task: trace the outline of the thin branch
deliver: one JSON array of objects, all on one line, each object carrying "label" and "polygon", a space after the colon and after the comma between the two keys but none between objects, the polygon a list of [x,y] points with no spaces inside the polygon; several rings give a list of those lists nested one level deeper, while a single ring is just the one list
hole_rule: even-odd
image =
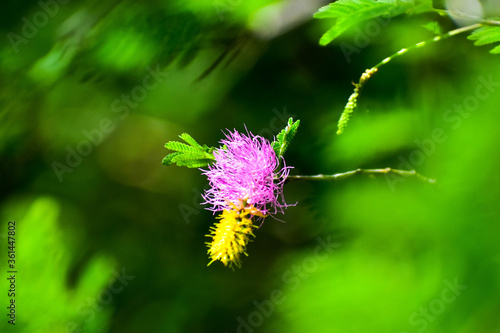
[{"label": "thin branch", "polygon": [[439,41],[456,35],[462,33],[480,28],[484,24],[478,23],[475,24],[459,28],[437,36],[431,39],[417,43],[407,48],[402,49],[390,56],[384,59],[371,68],[366,70],[361,76],[359,82],[354,84],[355,88],[353,93],[351,94],[338,122],[338,129],[336,134],[339,135],[343,132],[352,114],[356,108],[358,99],[362,89],[368,80],[378,71],[380,67],[388,63],[393,59],[403,55],[410,51],[414,50]]},{"label": "thin branch", "polygon": [[489,25],[500,26],[500,21],[494,20],[483,20],[481,23],[484,25]]},{"label": "thin branch", "polygon": [[290,175],[287,177],[285,182],[300,181],[336,181],[345,179],[356,175],[361,174],[372,176],[378,176],[382,175],[393,174],[402,177],[414,177],[422,181],[432,184],[436,184],[436,179],[426,177],[422,175],[414,170],[409,171],[390,168],[385,168],[381,169],[358,169],[341,173],[334,174],[328,175],[321,174],[315,175]]},{"label": "thin branch", "polygon": [[476,22],[484,25],[500,25],[500,21],[492,19],[484,19],[478,16],[474,15],[467,14],[463,12],[459,11],[452,10],[434,9],[433,11],[437,13],[442,16],[457,17],[459,17],[469,19],[476,20]]},{"label": "thin branch", "polygon": [[436,36],[433,38],[416,44],[407,48],[402,49],[390,56],[381,61],[373,67],[378,69],[383,65],[387,63],[391,60],[408,52],[426,45],[432,43],[454,36],[458,34],[477,29],[483,25],[480,23],[471,25],[455,29],[443,34]]}]

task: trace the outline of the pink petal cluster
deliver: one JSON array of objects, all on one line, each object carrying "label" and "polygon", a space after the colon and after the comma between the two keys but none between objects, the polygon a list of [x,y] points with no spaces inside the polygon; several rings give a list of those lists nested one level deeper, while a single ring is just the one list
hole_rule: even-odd
[{"label": "pink petal cluster", "polygon": [[278,211],[282,212],[288,205],[284,202],[283,191],[284,182],[291,168],[285,166],[278,170],[279,161],[269,141],[262,137],[251,134],[246,135],[239,133],[235,129],[234,133],[229,132],[221,142],[222,146],[214,151],[215,163],[209,166],[209,170],[202,170],[203,174],[207,175],[211,188],[205,191],[203,196],[205,203],[213,206],[207,209],[217,212],[229,208],[230,203],[239,206],[242,200],[258,209],[265,214],[274,214]]}]

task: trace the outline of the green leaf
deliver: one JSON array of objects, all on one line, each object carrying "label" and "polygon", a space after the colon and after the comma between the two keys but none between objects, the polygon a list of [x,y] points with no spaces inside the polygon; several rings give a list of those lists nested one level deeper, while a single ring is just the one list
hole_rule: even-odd
[{"label": "green leaf", "polygon": [[391,17],[403,14],[416,14],[432,10],[432,0],[387,0],[383,1],[367,0],[339,0],[321,8],[313,16],[318,19],[331,18],[336,19],[335,23],[332,28],[325,33],[321,38],[319,44],[323,46],[328,44],[338,37],[348,29],[364,21],[378,17]]},{"label": "green leaf", "polygon": [[206,153],[200,153],[194,154],[188,153],[190,154],[181,154],[177,155],[172,158],[172,164],[174,163],[178,166],[185,166],[191,168],[196,168],[206,166],[213,160],[209,158],[204,154]]},{"label": "green leaf", "polygon": [[489,52],[493,54],[500,54],[500,45],[497,46],[491,50]]},{"label": "green leaf", "polygon": [[172,153],[163,158],[162,163],[164,165],[168,166],[174,163],[173,161],[174,157],[178,156],[179,155],[183,153],[177,152],[176,153]]},{"label": "green leaf", "polygon": [[[475,41],[473,45],[480,46],[500,42],[500,26],[485,26],[478,29],[474,30],[470,36],[467,38]],[[492,49],[489,53],[495,54],[500,54],[500,45]]]},{"label": "green leaf", "polygon": [[182,134],[178,136],[185,141],[187,143],[193,147],[202,148],[201,145],[199,145],[197,141],[193,139],[190,135],[186,133],[182,133]]},{"label": "green leaf", "polygon": [[441,28],[437,21],[431,21],[421,26],[424,28],[432,32],[436,35],[440,35],[443,33]]},{"label": "green leaf", "polygon": [[173,141],[171,141],[165,144],[165,148],[176,151],[181,152],[196,152],[200,150],[196,148],[179,142]]},{"label": "green leaf", "polygon": [[300,119],[294,122],[292,117],[288,119],[288,124],[277,136],[276,140],[272,143],[272,147],[276,154],[278,158],[284,155],[296,133],[300,124]]},{"label": "green leaf", "polygon": [[202,146],[187,133],[182,133],[179,137],[190,145],[179,142],[171,141],[165,144],[166,149],[175,151],[162,159],[162,164],[168,166],[174,164],[178,166],[185,166],[191,168],[196,168],[206,166],[212,162],[215,158],[212,152],[217,148],[204,145]]}]

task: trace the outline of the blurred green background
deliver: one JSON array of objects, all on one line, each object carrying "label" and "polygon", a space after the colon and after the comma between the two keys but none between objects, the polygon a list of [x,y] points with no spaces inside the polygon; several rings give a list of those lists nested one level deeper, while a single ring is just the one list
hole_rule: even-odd
[{"label": "blurred green background", "polygon": [[[429,16],[376,21],[361,25],[329,47],[319,47],[316,43],[332,22],[311,20],[312,15],[325,1],[176,1],[8,1],[2,6],[0,26],[0,203],[0,286],[0,332],[500,332],[499,153],[500,59],[460,36],[415,51],[388,64],[367,84],[354,117],[342,136],[335,136],[336,122],[361,73],[391,53],[433,36],[420,26],[430,18],[438,19],[446,30],[455,28],[448,19]],[[286,224],[269,218],[258,231],[240,270],[234,272],[217,262],[207,267],[205,236],[215,217],[199,205],[206,180],[198,170],[161,166],[161,160],[168,152],[162,145],[186,131],[203,144],[217,145],[224,129],[248,130],[272,139],[290,116],[301,120],[301,127],[285,158],[293,174],[336,173],[358,168],[388,167],[414,169],[439,181],[435,187],[412,179],[355,177],[340,183],[290,183],[284,188],[287,203],[299,202],[280,217]],[[8,325],[9,285],[7,269],[8,221],[16,220],[16,326]]]}]

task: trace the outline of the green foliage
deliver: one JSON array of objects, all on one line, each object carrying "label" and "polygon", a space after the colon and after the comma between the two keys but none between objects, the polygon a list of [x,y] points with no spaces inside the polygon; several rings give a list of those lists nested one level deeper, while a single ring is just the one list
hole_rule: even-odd
[{"label": "green foliage", "polygon": [[313,16],[318,19],[329,18],[336,19],[334,26],[321,37],[319,44],[324,46],[330,43],[348,29],[358,24],[363,21],[378,17],[392,17],[404,14],[415,14],[433,10],[432,4],[432,0],[388,0],[384,1],[366,0],[340,0],[320,8]]},{"label": "green foliage", "polygon": [[[391,17],[403,14],[416,14],[426,12],[433,12],[441,14],[450,14],[446,11],[434,9],[431,0],[385,0],[381,1],[371,0],[340,0],[320,8],[314,16],[316,18],[332,18],[336,19],[334,26],[321,37],[319,44],[326,45],[338,37],[349,28],[364,21],[378,17]],[[349,99],[339,120],[337,134],[341,134],[349,121],[352,114],[356,108],[359,95],[362,88],[366,82],[382,65],[386,64],[394,58],[406,53],[410,50],[418,48],[467,31],[473,31],[468,39],[475,40],[476,46],[500,42],[500,28],[496,19],[487,19],[480,23],[453,30],[443,34],[441,28],[437,22],[433,21],[427,23],[421,26],[437,35],[439,35],[430,40],[421,42],[411,46],[402,49],[390,56],[385,58],[373,67],[365,72],[360,79],[359,83],[355,84],[355,89]],[[500,45],[492,49],[490,53],[496,54],[500,53]]]},{"label": "green foliage", "polygon": [[[13,2],[2,11],[4,38],[0,67],[0,184],[1,194],[0,247],[2,275],[0,303],[4,307],[0,333],[234,332],[255,322],[255,299],[264,307],[267,299],[276,301],[273,313],[253,332],[416,332],[425,328],[425,333],[460,332],[500,332],[499,310],[500,278],[499,223],[500,169],[498,118],[499,90],[495,85],[500,62],[487,52],[494,46],[471,49],[472,43],[461,36],[425,54],[417,50],[412,64],[387,67],[365,87],[371,112],[361,112],[342,135],[332,139],[343,104],[351,93],[337,87],[357,79],[351,71],[334,69],[345,59],[339,50],[311,47],[310,24],[300,25],[262,43],[246,23],[262,14],[274,23],[278,14],[285,22],[294,17],[283,1],[270,2],[265,0],[219,1],[225,14],[222,21],[212,1],[83,1],[59,6],[56,14],[41,27],[39,1]],[[188,126],[202,145],[221,146],[196,133],[231,126],[269,124],[270,108],[285,102],[296,110],[294,120],[307,121],[297,139],[302,157],[285,155],[296,173],[347,171],[352,168],[384,166],[412,168],[441,180],[439,189],[395,177],[371,179],[361,177],[338,184],[285,184],[285,200],[300,204],[278,217],[288,223],[266,220],[244,270],[227,273],[223,267],[205,268],[203,233],[213,218],[199,207],[204,179],[186,171],[167,178],[158,166],[163,155],[180,153],[168,150],[158,157],[154,144],[175,130],[167,139],[191,145],[178,137],[178,126]],[[7,325],[7,220],[19,222],[19,325]],[[384,40],[376,44],[390,54],[407,45],[409,37],[421,32],[420,21],[401,15],[383,30]],[[225,67],[232,54],[226,56],[215,71],[200,83],[193,83],[234,41],[234,35],[247,42],[234,66]],[[443,281],[456,279],[469,287],[443,310],[435,307],[442,294],[453,299]],[[463,108],[464,98],[474,94],[483,76],[496,91],[483,90],[476,111]],[[109,287],[121,289],[119,280],[112,281],[114,267],[138,276],[109,300]],[[356,55],[361,72],[372,65],[382,50],[369,49]],[[91,151],[85,142],[109,118],[113,123]],[[31,36],[15,50],[5,35],[11,31],[24,39],[23,30]],[[59,183],[51,164],[54,160],[71,168]],[[161,83],[148,78],[147,68],[169,72]],[[316,239],[341,243],[329,254]],[[50,201],[31,207],[31,198],[49,194]],[[75,168],[74,150],[89,152]],[[143,101],[140,93],[145,77],[151,87]],[[432,141],[434,129],[446,131],[440,142]],[[323,33],[334,25],[335,19],[314,21],[327,25]],[[256,91],[272,90],[272,94],[255,99]],[[292,271],[303,264],[308,271],[306,276]],[[441,26],[455,29],[443,14]],[[193,61],[181,69],[192,57],[192,50],[198,50]],[[433,317],[422,316],[421,307]],[[31,25],[39,32],[31,35]]]},{"label": "green foliage", "polygon": [[294,122],[292,117],[288,119],[288,124],[277,136],[277,140],[272,143],[273,150],[275,151],[277,157],[283,156],[296,133],[300,124],[300,119]]},{"label": "green foliage", "polygon": [[430,21],[432,22],[427,22],[426,24],[422,25],[422,27],[430,31],[436,35],[440,35],[443,33],[441,27],[438,22],[434,21]]},{"label": "green foliage", "polygon": [[180,143],[182,142],[170,141],[165,144],[165,148],[175,151],[175,152],[168,155],[162,160],[162,164],[168,166],[174,164],[178,166],[185,166],[191,168],[197,168],[206,166],[216,158],[213,155],[214,147],[209,147],[206,145],[202,146],[187,133],[182,133],[179,137],[189,144]]},{"label": "green foliage", "polygon": [[[187,133],[183,133],[179,137],[184,140],[187,144],[175,141],[169,141],[164,147],[175,152],[163,157],[162,164],[168,166],[174,164],[178,166],[185,166],[191,168],[197,168],[206,166],[216,159],[213,154],[215,147],[202,146]],[[277,139],[272,144],[273,149],[275,152],[277,157],[283,156],[295,135],[300,124],[300,119],[294,122],[293,118],[289,118],[287,126],[277,135]],[[222,149],[226,149],[224,145]]]},{"label": "green foliage", "polygon": [[342,134],[349,121],[352,114],[357,106],[357,101],[362,88],[366,82],[372,75],[379,70],[376,68],[372,68],[365,71],[362,75],[360,79],[359,83],[355,84],[355,88],[353,94],[350,96],[342,114],[338,122],[338,126],[337,135]]},{"label": "green foliage", "polygon": [[[484,27],[474,30],[470,36],[467,38],[475,41],[473,45],[480,46],[500,42],[500,26],[484,26]],[[488,52],[494,54],[500,54],[500,45],[498,45]]]},{"label": "green foliage", "polygon": [[[99,305],[97,299],[112,279],[116,262],[106,255],[96,255],[82,268],[75,286],[68,286],[68,278],[71,274],[74,253],[77,248],[73,247],[75,236],[62,230],[60,224],[61,206],[56,200],[46,197],[40,197],[31,202],[17,204],[14,209],[7,207],[7,215],[19,217],[16,221],[15,243],[16,263],[16,290],[14,298],[17,306],[16,326],[7,324],[7,316],[0,323],[0,332],[63,332],[72,327],[74,332],[106,332],[109,319],[111,315],[112,306],[96,311],[94,307]],[[12,298],[2,291],[1,303],[7,305]],[[7,259],[7,244],[0,241],[3,249],[1,255]],[[2,279],[0,286],[3,291],[7,291],[7,279]],[[2,222],[1,231],[7,230],[7,226]]]}]

